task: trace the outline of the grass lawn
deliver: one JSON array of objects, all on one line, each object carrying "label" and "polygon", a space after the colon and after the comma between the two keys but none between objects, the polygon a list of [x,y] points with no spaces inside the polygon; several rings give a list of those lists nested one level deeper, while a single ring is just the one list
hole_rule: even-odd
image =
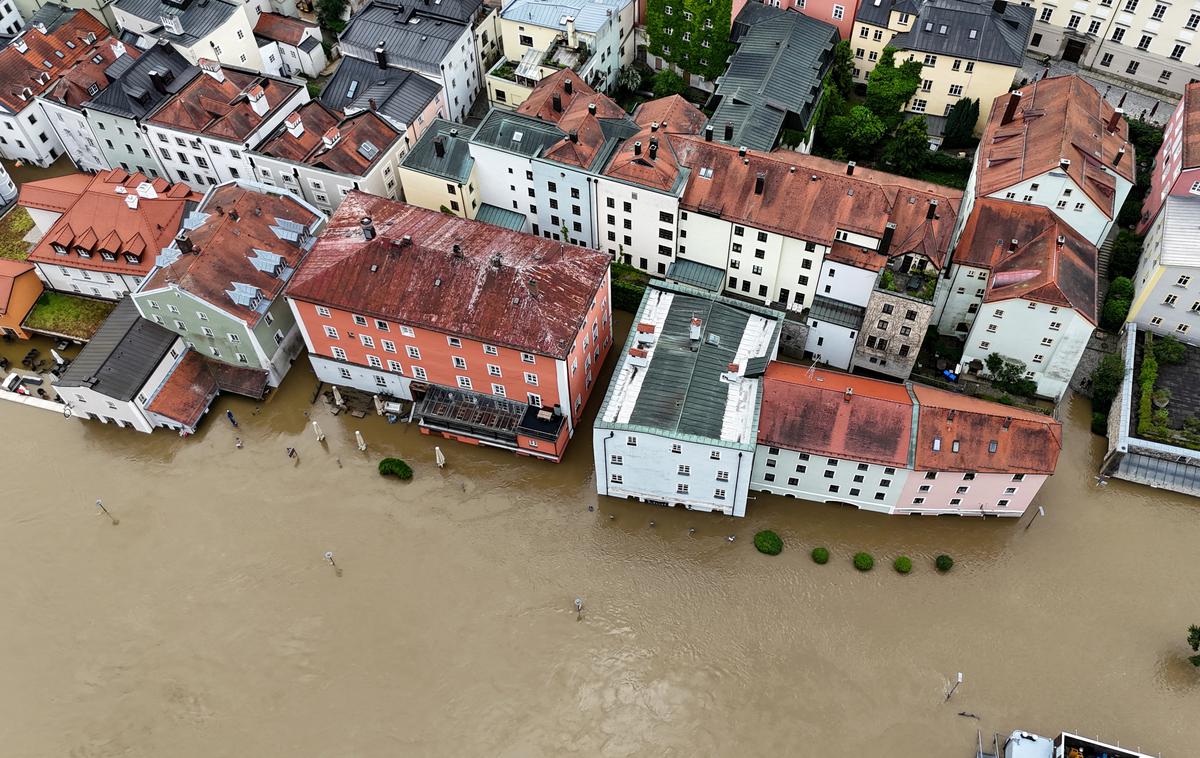
[{"label": "grass lawn", "polygon": [[98,328],[114,309],[116,303],[79,297],[49,291],[44,292],[25,321],[25,326],[34,330],[42,330],[65,335],[84,340],[90,339]]},{"label": "grass lawn", "polygon": [[27,259],[29,250],[27,245],[22,239],[33,226],[33,221],[23,207],[17,206],[2,219],[0,219],[0,258],[22,261]]}]

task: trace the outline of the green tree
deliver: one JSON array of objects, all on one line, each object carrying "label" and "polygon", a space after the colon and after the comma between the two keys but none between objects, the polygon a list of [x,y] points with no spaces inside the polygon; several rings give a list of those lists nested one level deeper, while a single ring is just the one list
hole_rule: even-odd
[{"label": "green tree", "polygon": [[317,15],[319,24],[322,28],[337,34],[344,30],[346,24],[343,19],[346,9],[346,0],[317,0]]},{"label": "green tree", "polygon": [[1185,344],[1181,342],[1172,335],[1155,338],[1151,346],[1153,354],[1160,364],[1170,365],[1181,364],[1186,360],[1187,348]]},{"label": "green tree", "polygon": [[668,97],[672,95],[682,94],[687,91],[687,85],[683,78],[669,69],[663,69],[655,73],[652,88],[652,92],[656,98]]},{"label": "green tree", "polygon": [[[1200,626],[1194,625],[1189,626],[1187,641],[1193,652],[1200,651]],[[1187,658],[1195,667],[1200,667],[1200,655],[1194,655]]]},{"label": "green tree", "polygon": [[828,76],[828,83],[832,84],[843,98],[849,98],[853,91],[854,85],[854,61],[852,48],[848,40],[842,40],[835,46],[833,60]]},{"label": "green tree", "polygon": [[884,164],[895,173],[907,176],[914,176],[923,168],[929,155],[929,151],[926,120],[923,116],[906,120],[898,126],[884,148],[882,158]]},{"label": "green tree", "polygon": [[866,105],[884,124],[888,131],[895,128],[902,119],[901,110],[917,91],[921,83],[922,63],[913,59],[895,66],[895,49],[886,47],[868,78],[866,97]]},{"label": "green tree", "polygon": [[1131,281],[1125,277],[1118,277],[1111,282],[1101,314],[1100,323],[1101,328],[1111,331],[1118,331],[1124,323],[1128,314],[1133,297],[1134,289]]},{"label": "green tree", "polygon": [[1118,353],[1110,353],[1103,357],[1092,374],[1092,402],[1094,411],[1107,414],[1112,403],[1120,389],[1124,376],[1124,364],[1122,356]]},{"label": "green tree", "polygon": [[979,100],[964,97],[955,102],[949,111],[943,133],[943,145],[948,148],[964,146],[971,142],[979,115]]},{"label": "green tree", "polygon": [[883,122],[865,106],[854,106],[844,115],[835,116],[829,120],[825,135],[828,143],[836,150],[843,150],[850,159],[859,160],[870,156],[874,147],[887,131]]},{"label": "green tree", "polygon": [[1037,387],[1036,382],[1030,379],[1025,378],[1026,363],[1011,359],[993,351],[985,360],[985,364],[994,386],[1003,391],[1028,397],[1035,396]]},{"label": "green tree", "polygon": [[635,66],[629,65],[623,67],[618,71],[615,83],[618,89],[634,92],[641,88],[641,74]]},{"label": "green tree", "polygon": [[[1120,277],[1132,278],[1136,274],[1142,250],[1143,237],[1128,230],[1121,230],[1114,241],[1109,262],[1108,275],[1111,280]],[[1140,215],[1140,200],[1137,206]]]}]

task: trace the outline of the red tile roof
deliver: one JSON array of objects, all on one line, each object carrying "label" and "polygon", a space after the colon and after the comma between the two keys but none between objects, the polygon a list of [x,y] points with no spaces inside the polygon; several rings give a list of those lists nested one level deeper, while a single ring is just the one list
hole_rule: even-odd
[{"label": "red tile roof", "polygon": [[256,399],[262,399],[265,395],[268,387],[269,371],[231,364],[205,356],[204,359],[216,381],[220,391],[233,393]]},{"label": "red tile roof", "polygon": [[[824,245],[832,245],[837,228],[881,238],[888,222],[897,224],[888,256],[913,252],[926,256],[937,268],[943,265],[962,195],[959,190],[868,169],[856,168],[853,175],[847,175],[847,164],[789,151],[749,152],[743,157],[737,148],[691,136],[671,135],[670,139],[682,164],[690,168],[692,175],[682,199],[682,207]],[[754,191],[758,175],[765,181],[762,195],[756,195]],[[937,201],[933,219],[928,218],[931,201]],[[711,178],[703,178],[701,171],[711,171]]]},{"label": "red tile roof", "polygon": [[[539,81],[528,99],[518,108],[517,112],[553,123],[569,135],[545,150],[544,156],[553,160],[589,169],[605,143],[606,139],[600,124],[600,119],[627,119],[627,115],[621,107],[605,95],[599,94],[581,82],[577,74],[567,68]],[[554,108],[554,98],[557,94],[562,109]],[[567,81],[571,82],[572,93],[565,92]]]},{"label": "red tile roof", "polygon": [[217,381],[209,369],[206,360],[194,350],[188,350],[146,406],[147,410],[180,423],[189,428],[194,428],[211,404],[218,391]]},{"label": "red tile roof", "polygon": [[[285,102],[299,91],[299,85],[286,81],[226,67],[220,67],[221,81],[210,73],[197,76],[177,93],[165,101],[146,122],[157,126],[190,132],[233,141],[243,141],[279,110]],[[250,92],[260,86],[266,98],[268,107],[264,115],[258,116],[249,100]]]},{"label": "red tile roof", "polygon": [[811,371],[808,367],[772,361],[764,377],[758,444],[899,467],[907,466],[912,424],[912,402],[904,385],[826,370]]},{"label": "red tile roof", "polygon": [[641,103],[634,111],[633,120],[642,127],[648,127],[657,123],[663,132],[676,134],[701,134],[708,118],[694,105],[678,94]]},{"label": "red tile roof", "polygon": [[6,315],[8,310],[10,300],[16,279],[23,275],[34,271],[33,265],[27,262],[4,259],[0,259],[0,316]]},{"label": "red tile roof", "polygon": [[[288,289],[288,297],[565,360],[595,296],[606,280],[609,260],[606,254],[443,214],[360,192],[349,192]],[[370,217],[378,237],[365,242],[360,219]]]},{"label": "red tile roof", "polygon": [[605,169],[604,174],[644,186],[666,191],[673,190],[681,175],[681,166],[673,146],[662,131],[648,127],[622,142]]},{"label": "red tile roof", "polygon": [[319,38],[319,30],[317,26],[303,22],[302,20],[274,13],[261,13],[254,29],[254,34],[272,40],[296,47],[302,40],[306,32],[311,29],[317,32]]},{"label": "red tile roof", "polygon": [[[73,107],[78,107],[91,100],[97,92],[105,89],[110,82],[104,71],[119,57],[126,56],[135,60],[143,53],[134,46],[127,46],[117,40],[109,38],[92,48],[92,54],[80,57],[52,83],[42,95],[47,99]],[[96,92],[91,91],[94,86]]]},{"label": "red tile roof", "polygon": [[[1133,145],[1129,143],[1128,123],[1118,118],[1114,133],[1107,128],[1115,110],[1092,85],[1075,75],[1043,79],[1024,86],[1011,121],[1003,123],[1009,103],[1016,95],[1012,93],[999,96],[994,102],[977,153],[976,197],[987,196],[1060,167],[1060,160],[1070,160],[1065,172],[1110,218],[1116,214],[1115,201],[1116,175],[1133,182],[1135,158]],[[1112,162],[1123,146],[1127,153],[1115,167]]]},{"label": "red tile roof", "polygon": [[[88,60],[96,54],[111,55],[111,37],[108,30],[95,16],[84,10],[78,10],[73,17],[48,34],[31,27],[18,40],[0,49],[0,103],[12,112],[20,112],[38,95],[53,87],[60,75],[81,60]],[[28,87],[31,93],[23,99],[22,91]],[[22,53],[18,46],[22,42],[27,49]]]},{"label": "red tile roof", "polygon": [[[374,112],[366,111],[344,118],[317,101],[311,101],[289,115],[282,126],[255,151],[268,156],[352,176],[364,176],[400,137],[400,133]],[[376,148],[369,159],[363,151],[365,143]],[[327,134],[335,140],[330,148],[323,137]],[[298,137],[294,132],[297,128],[301,131]]]},{"label": "red tile roof", "polygon": [[[958,471],[985,473],[1016,473],[1053,474],[1062,445],[1062,425],[1052,417],[920,385],[912,385],[920,406],[916,452],[916,470]],[[940,438],[939,451],[933,449],[935,438]],[[954,452],[954,442],[958,442],[958,453]]]},{"label": "red tile roof", "polygon": [[306,255],[305,249],[295,241],[283,238],[275,230],[283,219],[309,228],[319,217],[285,191],[260,192],[231,182],[212,188],[199,209],[208,216],[201,225],[187,233],[194,252],[182,255],[171,265],[157,270],[143,285],[143,292],[173,285],[244,320],[253,327],[261,320],[264,308],[257,309],[238,303],[229,293],[239,284],[257,289],[260,300],[268,304],[279,297],[287,279],[254,266],[259,250],[281,256],[284,269],[295,269]]},{"label": "red tile roof", "polygon": [[[596,91],[585,82],[580,76],[570,69],[562,69],[539,81],[525,101],[517,108],[517,112],[557,124],[563,113],[576,99],[582,99],[597,95]],[[557,111],[553,106],[553,95],[558,95],[561,108]],[[570,81],[571,93],[566,92],[566,81]]]},{"label": "red tile roof", "polygon": [[1185,110],[1183,115],[1181,168],[1188,168],[1200,165],[1200,82],[1193,81],[1186,86],[1182,102],[1182,106]]},{"label": "red tile roof", "polygon": [[1075,309],[1093,324],[1097,324],[1097,249],[1048,209],[1041,206],[987,198],[976,201],[954,252],[954,262],[991,269],[985,300],[989,302],[1021,298]]},{"label": "red tile roof", "polygon": [[[80,174],[24,183],[21,188],[19,203],[27,208],[49,210],[63,214],[30,252],[29,260],[52,265],[64,264],[83,269],[139,276],[149,273],[160,250],[171,242],[181,225],[188,202],[197,203],[202,198],[184,185],[171,185],[165,180],[115,169],[92,176]],[[90,251],[91,257],[79,256],[78,248]],[[65,248],[65,253],[55,252],[55,244]],[[126,254],[134,255],[138,262],[128,261]],[[136,207],[131,207],[129,198],[136,198]],[[113,256],[112,261],[104,258],[105,251]]]}]

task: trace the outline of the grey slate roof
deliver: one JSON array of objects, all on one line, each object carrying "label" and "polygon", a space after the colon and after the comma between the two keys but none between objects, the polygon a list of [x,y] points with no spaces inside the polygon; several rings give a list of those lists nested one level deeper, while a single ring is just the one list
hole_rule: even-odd
[{"label": "grey slate roof", "polygon": [[920,5],[920,0],[867,0],[860,4],[854,20],[886,28],[888,24],[891,11],[895,10],[899,12],[914,15],[918,12]]},{"label": "grey slate roof", "polygon": [[372,62],[376,60],[375,51],[380,42],[384,44],[388,66],[409,69],[440,76],[440,64],[469,24],[482,0],[443,0],[439,3],[423,4],[414,0],[402,4],[379,0],[374,0],[353,17],[339,38],[342,55]]},{"label": "grey slate roof", "polygon": [[1011,66],[1020,66],[1029,40],[1036,11],[1032,6],[1023,6],[1016,2],[1007,2],[1002,12],[996,12],[992,0],[926,0],[921,6],[910,31],[897,34],[889,44],[899,50],[910,50]]},{"label": "grey slate roof", "polygon": [[141,317],[130,297],[124,297],[72,363],[54,383],[58,387],[75,387],[88,386],[93,390],[115,400],[124,402],[133,399],[141,389],[177,339],[177,335],[161,326]]},{"label": "grey slate roof", "polygon": [[298,46],[300,50],[310,53],[321,44],[319,39],[315,37],[305,37]]},{"label": "grey slate roof", "polygon": [[370,108],[370,101],[374,99],[377,113],[398,124],[409,125],[441,91],[437,85],[414,72],[395,68],[381,69],[372,62],[347,57],[343,57],[319,99],[326,106],[341,113],[351,114]]},{"label": "grey slate roof", "polygon": [[[469,151],[469,141],[475,131],[470,127],[445,120],[438,119],[429,126],[402,161],[401,165],[405,168],[440,177],[459,183],[467,181],[474,163]],[[443,138],[444,154],[441,158],[437,157],[434,141],[439,135]],[[451,131],[456,131],[457,135],[451,135]]]},{"label": "grey slate roof", "polygon": [[565,18],[573,17],[577,31],[594,34],[611,18],[617,18],[622,10],[633,0],[513,0],[505,6],[501,15],[505,19],[520,23],[525,22],[541,27],[566,30]]},{"label": "grey slate roof", "polygon": [[514,112],[492,109],[476,129],[472,142],[529,156],[539,156],[548,147],[565,138],[566,133],[552,124]]},{"label": "grey slate roof", "polygon": [[679,259],[671,263],[666,276],[670,280],[690,285],[714,292],[720,292],[725,278],[725,273],[723,269],[693,261]]},{"label": "grey slate roof", "polygon": [[710,121],[718,138],[723,138],[726,123],[734,126],[733,139],[727,143],[767,152],[774,147],[781,129],[787,126],[801,130],[807,127],[820,96],[822,80],[832,61],[832,50],[838,38],[837,28],[794,11],[785,11],[763,6],[739,15],[739,19],[755,21],[744,35],[725,73],[718,78],[715,96],[719,103]]},{"label": "grey slate roof", "polygon": [[116,7],[121,10],[157,24],[163,15],[174,15],[179,17],[183,33],[176,35],[163,28],[156,29],[150,32],[153,36],[187,46],[193,45],[224,23],[233,13],[240,11],[238,5],[224,0],[184,0],[183,8],[158,0],[117,0]]},{"label": "grey slate roof", "polygon": [[64,23],[73,17],[77,9],[54,3],[46,3],[37,9],[33,15],[26,21],[26,28],[32,28],[39,24],[45,25],[46,33],[52,33]]},{"label": "grey slate roof", "polygon": [[[129,118],[141,118],[154,109],[174,91],[200,74],[200,69],[190,64],[168,44],[161,43],[145,51],[112,83],[89,102],[87,108]],[[168,92],[159,92],[149,76],[150,71],[169,72],[174,78],[167,87]],[[131,56],[122,56],[118,61],[129,59]]]},{"label": "grey slate roof", "polygon": [[523,231],[527,218],[522,214],[512,210],[488,204],[482,204],[474,220],[491,224],[515,231]]}]

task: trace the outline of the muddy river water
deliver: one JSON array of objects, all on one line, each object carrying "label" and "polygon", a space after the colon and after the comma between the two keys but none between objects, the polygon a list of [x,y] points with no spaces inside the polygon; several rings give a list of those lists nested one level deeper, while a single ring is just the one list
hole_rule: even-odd
[{"label": "muddy river water", "polygon": [[[1200,674],[1185,661],[1187,625],[1200,622],[1200,501],[1119,482],[1098,489],[1093,480],[1103,441],[1088,434],[1088,401],[1075,399],[1064,408],[1066,449],[1040,500],[1047,514],[1033,523],[884,516],[760,495],[742,520],[600,499],[594,492],[589,433],[578,434],[561,466],[442,441],[447,468],[434,467],[434,441],[408,425],[332,416],[322,403],[309,405],[317,381],[302,361],[264,404],[222,396],[195,438],[142,434],[0,401],[4,481],[0,509],[0,755],[25,756],[625,756],[858,755],[967,758],[979,732],[1072,730],[1179,758],[1200,754]],[[384,454],[405,457],[417,471],[411,483],[382,480],[374,467]],[[775,559],[755,553],[750,537],[767,526],[782,534],[787,548]],[[875,553],[877,570],[859,575],[848,560],[856,549]],[[930,558],[945,551],[958,560],[950,575],[935,574]],[[903,578],[889,568],[901,552],[914,557],[915,572]],[[833,550],[828,566],[812,564],[807,551],[818,544]],[[965,682],[946,704],[946,683],[960,670]],[[92,505],[99,496],[120,523],[113,527]],[[0,353],[19,358],[29,345],[0,345]],[[309,415],[328,433],[324,444],[314,440]],[[353,431],[361,429],[370,449],[357,451]],[[235,432],[223,416],[229,407],[242,424]],[[586,604],[580,620],[571,604],[578,595]],[[333,550],[341,576],[322,557]]]}]

